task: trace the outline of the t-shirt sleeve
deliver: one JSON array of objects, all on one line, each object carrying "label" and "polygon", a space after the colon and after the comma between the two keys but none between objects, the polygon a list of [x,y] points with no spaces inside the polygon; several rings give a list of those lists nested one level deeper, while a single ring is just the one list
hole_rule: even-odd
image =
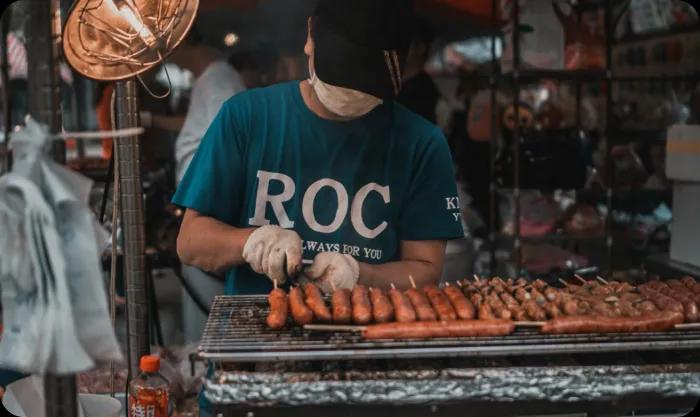
[{"label": "t-shirt sleeve", "polygon": [[416,154],[415,159],[413,173],[409,187],[409,192],[402,208],[398,228],[399,240],[437,240],[461,238],[464,234],[462,224],[453,163],[445,136],[436,128],[432,138],[426,146]]},{"label": "t-shirt sleeve", "polygon": [[234,115],[234,108],[236,104],[229,100],[223,105],[206,132],[196,153],[177,189],[172,201],[176,205],[192,209],[204,215],[212,217],[227,224],[234,225],[239,216],[240,210],[240,199],[244,183],[244,166],[243,162],[244,146],[241,133],[237,127]]}]

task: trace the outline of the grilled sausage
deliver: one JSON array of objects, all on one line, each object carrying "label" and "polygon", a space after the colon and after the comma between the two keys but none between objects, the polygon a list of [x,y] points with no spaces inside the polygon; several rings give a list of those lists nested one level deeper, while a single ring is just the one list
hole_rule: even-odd
[{"label": "grilled sausage", "polygon": [[372,312],[371,303],[367,287],[360,285],[356,285],[353,289],[351,294],[352,308],[352,317],[354,324],[363,325],[370,323],[372,319]]},{"label": "grilled sausage", "polygon": [[496,316],[487,302],[483,302],[479,305],[478,310],[478,319],[481,320],[492,320],[496,319]]},{"label": "grilled sausage", "polygon": [[456,320],[454,321],[444,321],[401,323],[391,323],[372,325],[368,326],[362,333],[365,339],[421,339],[451,337],[467,337],[504,336],[510,334],[514,331],[514,325],[512,321],[506,320]]},{"label": "grilled sausage", "polygon": [[610,318],[594,316],[586,316],[564,317],[548,321],[540,330],[543,333],[551,334],[574,333],[614,333],[637,332],[666,331],[673,328],[674,325],[683,322],[683,314],[678,312],[668,311],[642,317],[626,317]]},{"label": "grilled sausage", "polygon": [[511,317],[519,321],[525,321],[530,320],[526,312],[520,305],[516,299],[510,294],[506,292],[499,294],[501,299],[511,313]]},{"label": "grilled sausage", "polygon": [[314,315],[315,319],[321,322],[332,322],[332,315],[322,296],[321,292],[317,286],[311,283],[307,283],[303,285],[306,305],[310,308]]},{"label": "grilled sausage", "polygon": [[534,300],[530,299],[522,303],[522,306],[525,310],[527,314],[532,320],[539,321],[543,321],[547,319],[547,316],[545,312]]},{"label": "grilled sausage", "polygon": [[352,317],[352,308],[351,293],[349,289],[341,288],[334,291],[331,298],[332,314],[334,323],[343,324],[351,323]]},{"label": "grilled sausage", "polygon": [[557,300],[558,290],[552,287],[548,286],[543,290],[545,296],[548,301],[554,302]]},{"label": "grilled sausage", "polygon": [[504,319],[512,319],[512,313],[507,307],[501,300],[495,292],[487,297],[487,301],[491,308],[497,318]]},{"label": "grilled sausage", "polygon": [[274,329],[281,329],[286,323],[288,312],[288,304],[287,295],[284,290],[277,288],[271,291],[268,296],[268,301],[270,308],[270,310],[266,321],[269,328]]},{"label": "grilled sausage", "polygon": [[409,299],[415,311],[418,320],[423,321],[433,321],[437,320],[437,315],[431,306],[429,301],[425,293],[421,291],[414,288],[411,288],[406,291],[406,295]]},{"label": "grilled sausage", "polygon": [[390,301],[381,289],[374,288],[370,288],[370,297],[372,308],[372,315],[376,323],[384,323],[392,321],[394,318],[394,310]]},{"label": "grilled sausage", "polygon": [[521,303],[528,300],[532,298],[525,288],[518,288],[515,292],[515,298]]},{"label": "grilled sausage", "polygon": [[440,320],[456,320],[457,315],[449,300],[440,289],[433,285],[430,285],[423,288],[433,308],[437,314]]},{"label": "grilled sausage", "polygon": [[633,304],[638,311],[639,311],[643,314],[650,314],[655,313],[659,311],[651,300],[643,300]]},{"label": "grilled sausage", "polygon": [[563,316],[563,314],[556,304],[556,303],[552,301],[547,301],[543,307],[545,311],[548,318],[552,319],[557,318]]},{"label": "grilled sausage", "polygon": [[444,287],[444,292],[450,302],[456,313],[458,318],[464,320],[469,320],[475,318],[475,310],[472,304],[465,296],[459,288],[451,286]]},{"label": "grilled sausage", "polygon": [[532,299],[539,305],[543,307],[547,300],[546,298],[538,289],[533,287],[530,292]]},{"label": "grilled sausage", "polygon": [[620,309],[623,316],[630,317],[638,317],[644,314],[636,308],[631,302],[627,300],[622,299],[617,303]]},{"label": "grilled sausage", "polygon": [[416,313],[408,297],[402,292],[394,288],[389,289],[389,297],[392,303],[394,310],[397,323],[398,322],[412,322],[416,321]]},{"label": "grilled sausage", "polygon": [[313,312],[309,309],[304,300],[304,296],[301,288],[297,287],[291,287],[289,294],[289,306],[293,318],[296,323],[302,326],[313,322]]}]

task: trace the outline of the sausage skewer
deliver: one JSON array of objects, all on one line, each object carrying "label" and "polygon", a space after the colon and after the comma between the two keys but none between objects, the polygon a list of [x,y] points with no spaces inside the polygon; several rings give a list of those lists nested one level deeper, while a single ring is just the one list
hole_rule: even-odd
[{"label": "sausage skewer", "polygon": [[363,333],[363,337],[367,339],[421,339],[447,337],[469,337],[492,336],[504,336],[512,333],[514,329],[514,322],[506,320],[455,320],[453,321],[419,322],[413,323],[390,323],[367,326]]},{"label": "sausage skewer", "polygon": [[430,285],[423,288],[432,306],[436,312],[440,320],[456,320],[457,314],[449,300],[441,290],[434,285]]},{"label": "sausage skewer", "polygon": [[358,284],[353,289],[351,294],[352,310],[352,319],[355,324],[363,325],[371,322],[372,318],[372,312],[371,303],[367,287]]},{"label": "sausage skewer", "polygon": [[302,325],[310,324],[314,319],[313,312],[309,309],[304,300],[304,296],[301,288],[297,287],[291,287],[289,294],[289,306],[293,319],[297,324]]},{"label": "sausage skewer", "polygon": [[395,312],[396,322],[412,322],[416,321],[416,313],[407,295],[395,288],[393,282],[389,291],[389,297],[392,303]]},{"label": "sausage skewer", "polygon": [[474,307],[459,288],[448,285],[444,289],[445,294],[449,300],[456,313],[458,318],[464,320],[469,320],[475,318],[475,311]]},{"label": "sausage skewer", "polygon": [[286,324],[288,313],[288,304],[287,295],[284,290],[277,288],[276,281],[274,281],[275,287],[268,296],[268,301],[271,308],[266,321],[269,328],[274,329],[281,329]]},{"label": "sausage skewer", "polygon": [[332,316],[331,312],[327,306],[319,289],[317,286],[311,283],[307,283],[303,286],[306,304],[311,310],[318,321],[323,322],[332,322]]},{"label": "sausage skewer", "polygon": [[394,318],[394,310],[390,301],[381,289],[374,288],[370,288],[370,297],[372,308],[372,315],[376,323],[384,323],[392,321]]},{"label": "sausage skewer", "polygon": [[351,291],[345,288],[336,289],[333,284],[334,290],[331,299],[333,322],[340,324],[349,324],[352,320],[352,310]]},{"label": "sausage skewer", "polygon": [[409,299],[415,311],[418,321],[434,321],[438,319],[437,315],[431,306],[429,301],[425,293],[417,289],[413,277],[409,275],[409,279],[412,287],[406,291],[406,295]]}]

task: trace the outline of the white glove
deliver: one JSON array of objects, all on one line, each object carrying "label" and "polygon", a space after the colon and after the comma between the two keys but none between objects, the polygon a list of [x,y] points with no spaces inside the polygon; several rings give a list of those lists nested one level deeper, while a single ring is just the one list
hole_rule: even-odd
[{"label": "white glove", "polygon": [[302,242],[296,231],[284,229],[275,225],[266,225],[255,230],[249,237],[244,246],[242,255],[244,259],[256,273],[264,274],[279,284],[284,283],[288,277],[297,275],[301,268],[302,252]]},{"label": "white glove", "polygon": [[311,266],[305,271],[304,275],[314,282],[324,293],[330,293],[335,289],[345,288],[352,289],[359,279],[359,264],[351,255],[334,252],[322,252],[315,256]]}]

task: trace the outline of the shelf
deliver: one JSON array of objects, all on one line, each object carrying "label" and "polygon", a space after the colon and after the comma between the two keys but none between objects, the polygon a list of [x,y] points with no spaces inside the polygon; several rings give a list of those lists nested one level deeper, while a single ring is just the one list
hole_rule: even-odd
[{"label": "shelf", "polygon": [[[549,243],[569,241],[600,241],[606,238],[604,234],[599,234],[595,235],[589,234],[572,234],[561,232],[557,232],[539,236],[521,236],[520,239],[522,243]],[[503,243],[507,243],[511,244],[515,237],[511,235],[500,234],[496,242]]]},{"label": "shelf", "polygon": [[680,26],[669,29],[651,31],[646,33],[625,35],[619,39],[613,39],[611,43],[613,45],[617,45],[630,43],[649,40],[670,36],[685,34],[691,34],[696,33],[700,35],[700,25],[696,24],[695,25],[685,26]]}]

